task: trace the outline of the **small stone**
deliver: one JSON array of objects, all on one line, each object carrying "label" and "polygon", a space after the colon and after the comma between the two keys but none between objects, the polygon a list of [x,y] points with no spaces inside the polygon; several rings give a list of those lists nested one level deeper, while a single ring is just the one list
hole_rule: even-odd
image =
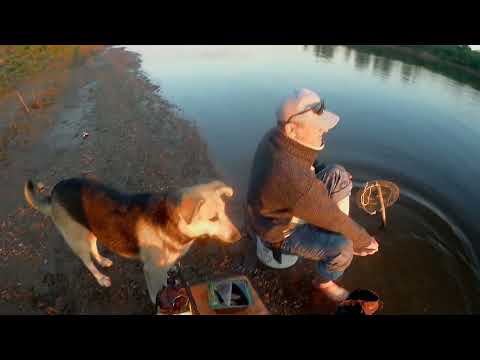
[{"label": "small stone", "polygon": [[33,291],[34,296],[38,297],[42,297],[48,295],[49,293],[49,287],[45,284],[41,283],[34,286]]},{"label": "small stone", "polygon": [[58,312],[55,308],[51,307],[47,307],[46,311],[48,315],[54,315],[58,314]]},{"label": "small stone", "polygon": [[43,308],[47,307],[47,303],[43,302],[44,301],[40,301],[37,303],[37,307],[40,309],[45,309]]},{"label": "small stone", "polygon": [[67,306],[66,299],[64,297],[58,297],[55,301],[55,308],[60,310],[61,312],[64,308],[65,310],[66,304]]}]

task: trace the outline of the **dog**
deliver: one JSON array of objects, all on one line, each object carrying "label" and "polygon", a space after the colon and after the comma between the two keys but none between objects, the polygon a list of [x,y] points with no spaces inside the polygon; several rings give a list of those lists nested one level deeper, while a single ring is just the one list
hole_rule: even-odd
[{"label": "dog", "polygon": [[72,178],[61,181],[55,185],[48,197],[37,192],[33,182],[29,179],[24,186],[24,195],[29,205],[52,219],[57,228],[74,253],[78,256],[97,281],[100,286],[111,287],[111,279],[99,271],[92,260],[92,258],[102,267],[112,267],[112,261],[100,255],[97,246],[97,241],[113,252],[123,257],[140,260],[143,264],[145,278],[151,301],[155,304],[157,294],[166,282],[168,269],[183,256],[197,239],[208,237],[217,239],[224,243],[234,243],[241,238],[240,232],[225,213],[225,203],[222,196],[233,197],[234,190],[219,180],[190,187],[159,193],[125,194],[97,181],[84,178]]}]

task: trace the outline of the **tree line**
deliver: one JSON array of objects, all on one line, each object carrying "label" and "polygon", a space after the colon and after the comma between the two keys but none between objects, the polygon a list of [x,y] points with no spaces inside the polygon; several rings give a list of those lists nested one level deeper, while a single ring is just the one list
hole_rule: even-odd
[{"label": "tree line", "polygon": [[406,47],[418,51],[427,53],[435,56],[441,59],[460,65],[469,67],[480,71],[480,52],[475,51],[471,49],[468,45],[400,45],[400,47]]}]

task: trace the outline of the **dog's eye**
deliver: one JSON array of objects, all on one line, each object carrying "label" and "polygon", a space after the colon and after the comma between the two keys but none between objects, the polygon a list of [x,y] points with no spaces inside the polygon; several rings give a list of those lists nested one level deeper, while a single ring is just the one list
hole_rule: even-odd
[{"label": "dog's eye", "polygon": [[218,221],[219,219],[218,214],[215,215],[215,216],[209,219],[210,221],[215,222],[213,221]]}]

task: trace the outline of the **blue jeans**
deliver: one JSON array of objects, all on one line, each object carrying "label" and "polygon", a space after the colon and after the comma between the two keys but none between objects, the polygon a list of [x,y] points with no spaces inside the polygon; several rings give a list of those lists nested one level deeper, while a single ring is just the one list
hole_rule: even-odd
[{"label": "blue jeans", "polygon": [[[347,239],[340,234],[321,229],[313,225],[307,224],[303,224],[297,226],[291,235],[285,239],[281,247],[282,252],[299,256],[311,260],[317,261],[316,267],[321,281],[326,282],[338,279],[350,264],[353,257],[353,246],[352,241]],[[336,202],[350,195],[352,186],[350,175],[343,166],[332,164],[330,165],[316,166],[316,172],[317,178],[325,184],[329,196]]]}]

